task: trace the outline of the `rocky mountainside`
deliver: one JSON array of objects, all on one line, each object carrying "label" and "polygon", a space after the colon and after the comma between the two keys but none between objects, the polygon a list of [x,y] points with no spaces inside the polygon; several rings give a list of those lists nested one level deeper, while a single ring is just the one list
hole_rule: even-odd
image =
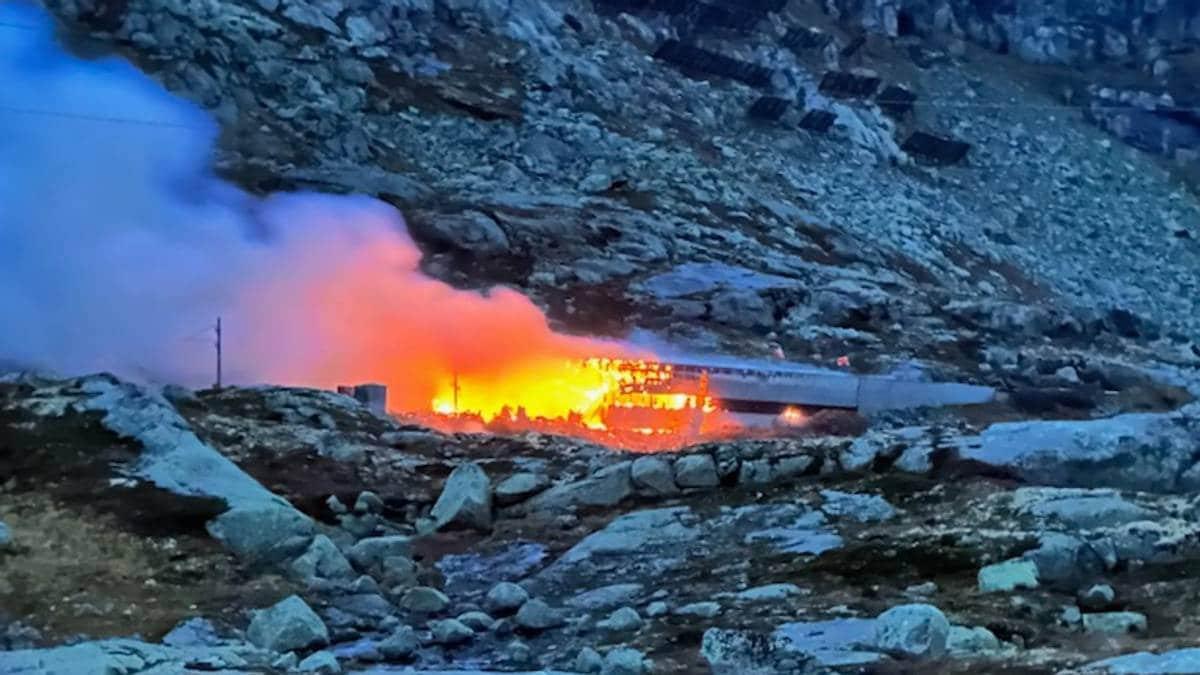
[{"label": "rocky mountainside", "polygon": [[47,0],[65,42],[81,55],[119,54],[220,121],[219,173],[255,194],[298,189],[369,194],[398,207],[424,254],[424,272],[463,288],[507,284],[528,294],[564,332],[646,336],[675,346],[800,360],[990,384],[1003,392],[997,403],[964,411],[920,410],[778,439],[727,441],[645,456],[549,435],[444,434],[377,415],[348,397],[318,390],[265,387],[197,391],[143,386],[101,374],[62,380],[23,373],[0,381],[0,674],[238,672],[894,673],[899,672],[1116,673],[1200,672],[1196,619],[1200,470],[1197,433],[1200,198],[1196,189],[1199,8],[1195,2],[1074,2],[879,0],[692,2],[657,0]]},{"label": "rocky mountainside", "polygon": [[[398,205],[426,254],[426,270],[462,286],[508,283],[527,292],[561,325],[576,331],[621,333],[635,326],[665,332],[676,340],[762,352],[767,334],[798,359],[857,353],[870,364],[916,358],[977,365],[979,346],[1155,339],[1167,358],[1194,358],[1188,342],[1196,333],[1190,301],[1196,289],[1197,198],[1182,178],[1197,145],[1195,121],[1161,102],[1174,85],[1141,70],[1152,44],[1183,82],[1194,82],[1188,37],[1167,30],[1194,25],[1171,9],[1085,13],[1074,3],[763,3],[699,15],[671,2],[497,0],[353,2],[71,2],[48,2],[80,49],[117,49],[173,90],[211,109],[223,125],[221,171],[258,192],[300,187],[371,194]],[[1005,25],[1007,45],[1035,38],[1056,46],[1060,32],[1111,25],[1130,44],[1126,60],[1056,56],[1048,61],[1087,62],[1078,68],[1036,66],[974,47]],[[932,164],[947,147],[912,145],[913,130],[971,144],[965,159],[951,167]],[[1095,120],[1136,144],[1159,152],[1138,152],[1092,124]],[[712,53],[666,54],[669,39]],[[864,70],[876,75],[848,83],[828,76]],[[881,104],[874,94],[891,84],[903,88]],[[1092,104],[1093,97],[1131,97],[1135,102]]]}]

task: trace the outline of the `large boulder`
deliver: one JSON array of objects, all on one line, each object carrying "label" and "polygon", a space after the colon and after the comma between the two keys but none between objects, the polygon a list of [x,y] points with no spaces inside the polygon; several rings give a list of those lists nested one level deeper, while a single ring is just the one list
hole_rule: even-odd
[{"label": "large boulder", "polygon": [[344,555],[328,537],[322,534],[314,537],[307,551],[301,556],[292,562],[291,569],[301,579],[311,582],[318,580],[349,582],[355,578],[355,573],[349,562]]},{"label": "large boulder", "polygon": [[49,648],[0,652],[0,673],[27,675],[57,673],[76,675],[109,675],[120,673],[271,672],[269,667],[278,654],[244,644],[224,646],[205,645],[184,647],[152,644],[132,639],[113,639]]},{"label": "large boulder", "polygon": [[248,640],[257,646],[277,652],[285,652],[323,646],[329,643],[328,629],[320,618],[304,601],[294,594],[267,609],[256,611],[247,631]]},{"label": "large boulder", "polygon": [[720,484],[716,464],[712,456],[708,454],[695,454],[683,456],[676,460],[674,465],[675,481],[680,488],[695,488],[714,487]]},{"label": "large boulder", "polygon": [[938,658],[945,654],[951,624],[938,608],[924,604],[910,604],[892,608],[880,615],[876,620],[873,644],[880,651],[912,658]]},{"label": "large boulder", "polygon": [[509,582],[500,582],[489,590],[484,601],[485,610],[494,615],[505,615],[515,613],[529,598],[528,592],[519,585]]},{"label": "large boulder", "polygon": [[633,484],[631,476],[631,462],[623,461],[600,470],[582,480],[555,486],[537,495],[517,508],[524,507],[534,511],[554,511],[567,509],[576,506],[614,506],[633,494]]},{"label": "large boulder", "polygon": [[240,506],[227,511],[208,523],[207,528],[210,534],[241,559],[253,564],[276,564],[293,557],[306,550],[315,531],[315,522],[289,505],[272,502],[261,502],[245,506]]},{"label": "large boulder", "polygon": [[508,506],[522,501],[540,492],[549,486],[549,478],[543,474],[530,472],[521,472],[513,475],[500,482],[496,487],[494,496],[497,504],[501,506]]},{"label": "large boulder", "polygon": [[1200,489],[1200,474],[1187,471],[1197,464],[1192,456],[1200,435],[1188,422],[1200,409],[1194,404],[1172,414],[1127,414],[1105,419],[1081,421],[1038,421],[995,424],[977,436],[960,439],[958,449],[962,457],[1005,468],[1029,483],[1055,486],[1106,487],[1159,493]]},{"label": "large boulder", "polygon": [[469,463],[458,466],[450,475],[431,513],[436,525],[439,529],[457,525],[488,531],[492,523],[492,493],[490,481],[484,471],[478,464]]},{"label": "large boulder", "polygon": [[531,599],[525,602],[515,615],[514,620],[517,626],[528,631],[541,631],[560,626],[566,623],[561,611],[551,607],[541,600]]},{"label": "large boulder", "polygon": [[653,456],[645,456],[633,461],[631,468],[631,475],[634,485],[638,488],[654,495],[670,495],[679,493],[679,489],[675,482],[671,466],[668,461],[662,458]]},{"label": "large boulder", "polygon": [[835,517],[846,517],[861,523],[885,521],[893,517],[896,513],[896,509],[882,497],[875,495],[856,494],[832,490],[822,490],[821,495],[824,503],[821,508],[827,515]]},{"label": "large boulder", "polygon": [[1037,565],[1029,560],[1017,559],[1002,562],[982,567],[977,576],[977,580],[980,591],[985,593],[998,592],[1007,592],[1019,589],[1033,589],[1038,587],[1039,581]]},{"label": "large boulder", "polygon": [[1083,672],[1093,675],[1177,675],[1200,673],[1200,648],[1186,648],[1157,654],[1142,652],[1118,656],[1091,663],[1083,668]]}]

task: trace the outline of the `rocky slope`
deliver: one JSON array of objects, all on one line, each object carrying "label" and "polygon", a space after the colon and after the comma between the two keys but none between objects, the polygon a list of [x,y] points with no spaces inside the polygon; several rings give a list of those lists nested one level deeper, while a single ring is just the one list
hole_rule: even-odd
[{"label": "rocky slope", "polygon": [[[256,192],[301,188],[372,194],[400,207],[425,254],[425,271],[460,286],[512,285],[530,294],[563,330],[608,335],[643,329],[676,345],[762,355],[779,343],[791,358],[827,362],[844,355],[861,371],[897,368],[993,384],[1006,394],[996,405],[963,412],[929,411],[873,419],[866,434],[720,443],[646,457],[552,436],[445,435],[376,416],[342,395],[301,389],[151,390],[102,375],[62,381],[23,376],[0,381],[0,672],[419,671],[692,672],[1194,672],[1198,505],[1196,292],[1200,204],[1187,174],[1199,145],[1188,105],[1197,12],[1191,3],[763,2],[695,6],[658,0],[121,1],[49,0],[67,41],[86,54],[115,50],[220,119],[222,174]],[[964,160],[945,163],[912,138],[919,130],[971,144]],[[738,60],[666,50],[668,39]]]},{"label": "rocky slope", "polygon": [[[1191,571],[1200,552],[1194,407],[1092,421],[1001,423],[978,434],[954,424],[874,430],[858,438],[824,436],[700,446],[675,454],[633,455],[550,437],[445,436],[376,416],[349,398],[318,391],[273,388],[153,392],[97,375],[67,382],[24,377],[0,385],[0,455],[11,475],[1,516],[9,527],[0,560],[7,651],[0,652],[0,672],[392,672],[397,668],[467,671],[806,673],[845,672],[1164,672],[1164,662],[1196,667],[1194,607],[1200,584]],[[198,462],[225,469],[181,475],[159,469]]]},{"label": "rocky slope", "polygon": [[[1087,85],[1111,81],[1164,94],[1161,85],[1115,66],[1112,73],[1030,68],[928,28],[920,3],[874,3],[859,13],[907,11],[921,30],[894,40],[871,32],[857,41],[857,13],[794,2],[735,21],[673,13],[672,3],[495,1],[118,3],[48,2],[76,41],[118,49],[169,87],[211,109],[224,126],[222,171],[258,191],[302,187],[373,194],[399,205],[426,253],[426,270],[461,285],[510,284],[529,292],[562,325],[578,331],[618,333],[641,326],[701,345],[764,351],[767,334],[800,359],[855,353],[867,365],[916,357],[976,370],[980,347],[1080,343],[1126,353],[1122,340],[1163,340],[1158,357],[1195,359],[1188,340],[1196,334],[1190,302],[1196,288],[1196,198],[1155,155],[1130,150],[1088,122]],[[652,54],[673,37],[765,69],[753,85],[678,68]],[[903,85],[917,95],[913,108],[888,114],[872,99],[821,86],[828,71],[873,68],[885,84]],[[901,148],[913,129],[948,135],[972,144],[964,165],[938,168]],[[1017,5],[1021,35],[1073,17]],[[747,110],[764,94],[791,104],[778,121],[750,119]],[[809,112],[833,115],[828,134],[797,128]],[[1135,108],[1093,107],[1113,130],[1137,128],[1109,117],[1136,113]],[[957,23],[973,25],[963,3],[949,3]],[[1166,57],[1188,73],[1187,54]],[[1075,107],[1063,104],[1062,89],[1075,91]]]}]

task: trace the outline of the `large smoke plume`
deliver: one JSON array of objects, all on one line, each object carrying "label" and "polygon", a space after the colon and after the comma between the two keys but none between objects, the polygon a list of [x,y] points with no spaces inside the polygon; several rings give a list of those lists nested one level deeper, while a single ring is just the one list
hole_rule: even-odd
[{"label": "large smoke plume", "polygon": [[424,408],[452,370],[486,378],[522,361],[589,354],[612,347],[552,333],[542,313],[524,296],[499,288],[486,295],[458,291],[418,273],[419,253],[393,208],[369,198],[290,193],[258,200],[215,178],[209,170],[216,127],[203,111],[171,95],[127,63],[118,60],[80,61],[54,44],[52,24],[40,11],[9,5],[0,8],[0,22],[31,27],[0,29],[0,306],[0,360],[70,374],[103,370],[141,379],[203,385],[212,382],[211,325],[218,315],[225,317],[227,379],[236,382],[274,382],[328,387],[340,382],[384,381],[392,385],[396,406]]}]

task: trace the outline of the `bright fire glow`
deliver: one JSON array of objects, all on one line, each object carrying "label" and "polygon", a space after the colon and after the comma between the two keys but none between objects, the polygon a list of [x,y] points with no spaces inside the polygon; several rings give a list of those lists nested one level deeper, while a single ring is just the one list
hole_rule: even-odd
[{"label": "bright fire glow", "polygon": [[730,426],[699,382],[673,382],[671,368],[658,364],[655,354],[619,342],[565,335],[552,330],[544,314],[529,298],[508,288],[494,288],[484,292],[460,290],[425,275],[418,269],[421,254],[395,220],[395,213],[372,204],[339,202],[335,208],[310,201],[282,201],[274,205],[290,226],[274,244],[271,258],[261,261],[259,278],[244,289],[239,317],[252,317],[257,330],[233,336],[240,322],[230,321],[231,357],[253,356],[252,369],[260,380],[332,389],[339,385],[378,382],[387,385],[389,409],[399,416],[446,431],[542,432],[581,436],[614,446],[650,450],[674,448]]},{"label": "bright fire glow", "polygon": [[673,447],[714,434],[714,429],[730,424],[718,412],[704,382],[686,383],[675,380],[670,366],[642,359],[591,358],[573,361],[535,360],[530,370],[510,370],[499,377],[478,374],[450,376],[431,402],[435,426],[454,425],[467,421],[481,423],[500,430],[532,429],[572,433],[636,449],[653,450]]}]

